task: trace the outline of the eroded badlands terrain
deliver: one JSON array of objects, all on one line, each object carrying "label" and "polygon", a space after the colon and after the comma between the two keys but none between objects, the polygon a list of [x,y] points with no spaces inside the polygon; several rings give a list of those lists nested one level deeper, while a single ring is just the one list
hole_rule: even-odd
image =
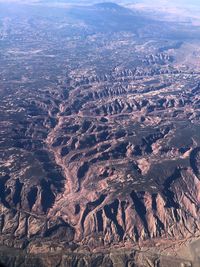
[{"label": "eroded badlands terrain", "polygon": [[[198,29],[192,27],[153,21],[134,12],[113,4],[103,4],[90,7],[66,9],[44,7],[40,14],[37,7],[20,6],[17,16],[10,5],[2,5],[2,12],[0,16],[0,137],[0,211],[0,243],[5,246],[23,250],[30,253],[83,253],[87,258],[78,257],[74,254],[74,259],[68,262],[68,266],[88,266],[87,253],[110,253],[110,249],[126,249],[128,254],[120,258],[125,266],[135,266],[133,262],[138,262],[138,266],[170,266],[163,263],[159,265],[158,257],[144,259],[137,255],[137,250],[160,254],[164,253],[174,255],[173,250],[178,250],[199,237],[200,231],[200,117],[199,44],[196,38],[199,34]],[[123,266],[115,262],[116,256],[109,257],[105,254],[90,260],[92,266]],[[15,266],[20,266],[14,259]],[[62,263],[58,259],[57,266]]]}]

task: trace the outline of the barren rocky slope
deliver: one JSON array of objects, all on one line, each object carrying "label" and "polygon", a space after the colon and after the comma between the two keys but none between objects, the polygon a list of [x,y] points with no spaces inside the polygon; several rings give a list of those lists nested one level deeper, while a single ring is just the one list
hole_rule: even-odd
[{"label": "barren rocky slope", "polygon": [[[9,18],[1,14],[0,37],[1,46],[0,55],[1,60],[0,73],[0,137],[0,169],[1,173],[0,182],[0,243],[5,246],[23,250],[29,253],[57,253],[55,266],[64,266],[58,253],[66,253],[69,266],[88,266],[87,260],[82,258],[79,253],[97,253],[92,264],[92,256],[88,256],[91,266],[123,266],[115,262],[116,257],[109,254],[111,249],[125,248],[124,256],[119,257],[125,266],[134,266],[133,262],[147,266],[165,266],[164,259],[154,256],[147,256],[136,251],[145,249],[149,253],[171,253],[198,237],[200,232],[199,210],[200,200],[200,97],[199,70],[198,61],[194,59],[199,56],[198,41],[190,39],[187,26],[184,33],[189,40],[182,40],[183,36],[172,39],[176,28],[170,26],[168,36],[158,39],[159,27],[151,34],[151,27],[155,30],[155,22],[138,24],[136,29],[131,27],[132,20],[137,18],[128,10],[116,6],[99,5],[83,9],[83,18],[72,22],[80,10],[70,10],[71,19],[65,17],[63,9],[49,10],[50,14],[35,15],[37,7],[30,8],[29,18],[22,12],[20,19],[11,13]],[[91,14],[107,14],[108,10],[114,16],[129,16],[130,23],[124,24],[121,29],[117,29],[118,17],[112,25],[106,15],[107,30],[102,32],[102,22],[99,18],[91,27]],[[10,266],[18,266],[15,259],[11,258]],[[74,257],[70,262],[70,257],[67,253],[73,252]],[[51,18],[51,12],[56,13],[55,18]],[[6,257],[4,263],[9,262]]]}]

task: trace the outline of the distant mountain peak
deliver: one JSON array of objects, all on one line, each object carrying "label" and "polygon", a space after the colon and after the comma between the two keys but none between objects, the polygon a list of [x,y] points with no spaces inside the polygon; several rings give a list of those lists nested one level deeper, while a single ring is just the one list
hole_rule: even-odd
[{"label": "distant mountain peak", "polygon": [[101,3],[95,4],[94,6],[102,9],[113,10],[124,10],[125,8],[115,3],[111,2],[103,2]]}]

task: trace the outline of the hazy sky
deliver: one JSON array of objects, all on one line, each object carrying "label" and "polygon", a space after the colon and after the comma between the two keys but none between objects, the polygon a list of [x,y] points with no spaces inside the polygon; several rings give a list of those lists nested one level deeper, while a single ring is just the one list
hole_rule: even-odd
[{"label": "hazy sky", "polygon": [[42,2],[48,2],[52,3],[59,2],[63,2],[67,4],[93,4],[99,2],[114,2],[120,4],[125,5],[129,7],[152,12],[158,12],[171,14],[175,16],[190,17],[192,17],[199,20],[200,22],[200,0],[0,0],[0,4],[2,2],[6,3],[11,2],[29,3],[28,4],[35,2],[35,3]]},{"label": "hazy sky", "polygon": [[[90,3],[97,2],[115,2],[133,3],[145,3],[150,4],[155,3],[160,5],[163,4],[174,4],[172,5],[180,4],[184,4],[192,5],[192,4],[196,5],[200,5],[200,0],[104,0],[83,0],[45,0],[48,2],[57,2],[55,1],[69,3],[88,2],[92,2]],[[4,0],[0,0],[0,2],[38,2],[41,0]]]}]

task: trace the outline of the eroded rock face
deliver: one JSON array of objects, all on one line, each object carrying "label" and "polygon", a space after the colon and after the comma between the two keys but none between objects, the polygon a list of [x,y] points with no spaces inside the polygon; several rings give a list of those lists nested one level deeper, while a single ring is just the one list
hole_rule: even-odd
[{"label": "eroded rock face", "polygon": [[[191,266],[192,262],[188,260],[184,260],[164,256],[158,257],[158,255],[151,255],[144,252],[134,251],[129,252],[127,251],[119,251],[112,253],[97,253],[93,254],[85,253],[80,254],[76,253],[66,253],[64,256],[60,253],[56,254],[28,255],[24,254],[20,251],[13,250],[11,257],[8,253],[6,257],[4,253],[0,253],[1,259],[1,264],[9,264],[9,266],[17,267],[19,264],[23,267],[28,266],[36,266],[40,267],[55,266],[62,267],[69,266],[73,267],[77,266],[104,267],[122,267],[129,266],[133,267],[136,266],[140,267],[159,266]],[[0,249],[5,249],[4,247]]]},{"label": "eroded rock face", "polygon": [[[13,129],[16,138],[20,134],[20,139],[11,149],[3,151],[3,159],[1,185],[1,239],[3,244],[28,249],[31,253],[40,251],[40,241],[47,244],[42,246],[42,253],[51,249],[51,239],[56,243],[54,250],[67,247],[75,249],[81,245],[91,251],[108,248],[114,245],[128,247],[132,245],[150,246],[152,242],[158,246],[170,240],[176,241],[197,236],[199,232],[199,207],[200,195],[199,166],[198,125],[185,118],[186,127],[190,127],[191,135],[187,141],[181,140],[187,133],[186,129],[180,132],[183,123],[174,120],[173,114],[176,103],[180,106],[180,99],[173,95],[173,106],[166,104],[168,100],[158,96],[154,97],[129,90],[123,91],[132,107],[128,110],[124,98],[119,93],[95,97],[94,93],[100,92],[107,86],[116,93],[114,75],[111,82],[107,85],[107,81],[101,79],[90,82],[88,88],[83,88],[70,79],[70,90],[66,101],[61,94],[58,98],[60,103],[55,118],[51,114],[52,105],[45,106],[41,104],[44,100],[41,95],[40,105],[35,103],[34,116],[29,119],[24,116],[25,122],[19,124],[19,129]],[[180,116],[184,116],[185,105],[189,106],[194,96],[189,93],[182,102]],[[98,107],[103,105],[106,112],[102,114],[95,113]],[[161,111],[167,118],[167,122],[158,117],[162,103]],[[153,110],[149,108],[149,102],[155,102]],[[29,140],[29,146],[23,145],[24,140]],[[80,92],[82,92],[80,106],[78,101]],[[54,125],[49,125],[46,121],[54,121]],[[27,113],[33,107],[27,105]],[[127,81],[126,75],[121,85]],[[65,110],[70,110],[72,114],[67,114]],[[142,120],[138,119],[145,113]],[[56,100],[52,94],[51,99]],[[38,134],[42,131],[43,135]]]},{"label": "eroded rock face", "polygon": [[[185,58],[183,67],[180,57],[184,51],[181,45],[177,46],[175,41],[168,40],[170,49],[162,49],[166,42],[149,33],[149,27],[133,33],[133,29],[124,31],[115,30],[112,36],[109,31],[102,32],[78,18],[78,28],[63,15],[50,20],[39,17],[24,18],[23,13],[20,24],[16,24],[16,17],[7,20],[0,17],[2,30],[1,40],[8,46],[0,56],[2,61],[0,81],[1,88],[0,93],[0,154],[0,244],[20,249],[32,254],[43,253],[75,253],[65,259],[70,266],[120,266],[134,266],[135,262],[144,266],[145,259],[140,255],[125,254],[118,259],[110,252],[111,248],[129,248],[143,249],[156,248],[159,252],[198,237],[200,232],[199,210],[200,202],[200,115],[199,78],[198,65],[190,66]],[[55,260],[57,266],[65,266],[62,257],[58,256]],[[101,255],[84,257],[80,254],[96,252]],[[92,12],[94,7],[81,9],[81,12]],[[148,266],[156,266],[156,257]],[[187,60],[193,53],[195,48],[188,52]],[[42,266],[48,263],[35,259]],[[127,49],[134,58],[127,56]],[[146,43],[147,36],[153,42]],[[15,267],[21,259],[15,259]],[[15,41],[16,36],[21,36],[17,43]],[[103,57],[105,63],[97,59]],[[112,14],[118,12],[115,7]],[[64,31],[66,24],[70,28]],[[24,33],[24,25],[28,30]],[[102,47],[100,52],[96,47]],[[127,10],[122,9],[124,15]],[[116,52],[122,56],[117,57]],[[89,45],[90,51],[86,49]]]}]

